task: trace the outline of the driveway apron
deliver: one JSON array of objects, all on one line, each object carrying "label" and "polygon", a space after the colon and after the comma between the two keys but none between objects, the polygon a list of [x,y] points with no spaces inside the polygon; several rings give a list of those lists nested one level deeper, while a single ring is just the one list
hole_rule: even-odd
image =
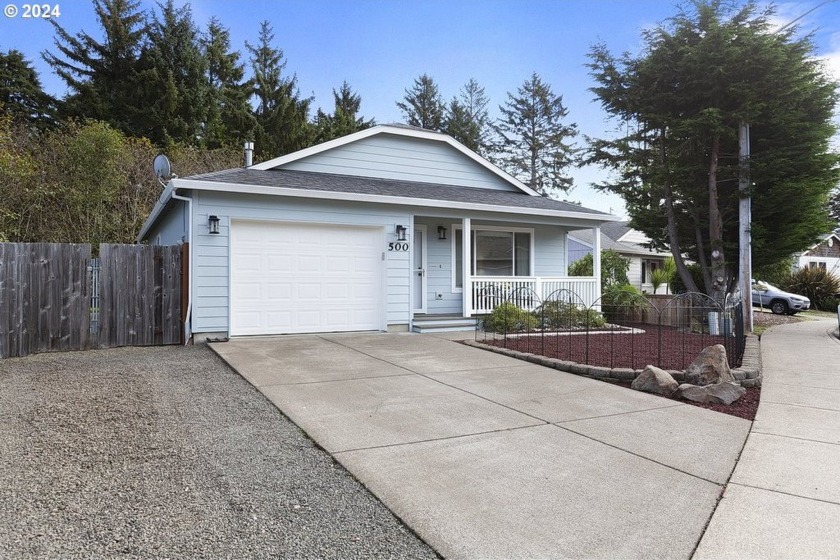
[{"label": "driveway apron", "polygon": [[363,333],[232,339],[211,347],[354,475],[440,554],[448,558],[596,557],[601,558],[689,558],[693,554],[740,453],[751,425],[748,421],[539,366],[430,335]]}]

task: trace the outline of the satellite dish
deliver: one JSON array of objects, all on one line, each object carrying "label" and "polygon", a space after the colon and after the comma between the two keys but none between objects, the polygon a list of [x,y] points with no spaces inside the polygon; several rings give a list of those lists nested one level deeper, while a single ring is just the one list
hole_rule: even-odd
[{"label": "satellite dish", "polygon": [[165,184],[165,180],[170,178],[172,176],[170,163],[167,157],[162,154],[158,154],[153,161],[153,167],[155,175],[162,184]]}]

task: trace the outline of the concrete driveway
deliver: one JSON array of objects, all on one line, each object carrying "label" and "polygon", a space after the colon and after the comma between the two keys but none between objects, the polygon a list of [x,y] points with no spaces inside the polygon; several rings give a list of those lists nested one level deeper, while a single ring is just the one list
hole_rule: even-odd
[{"label": "concrete driveway", "polygon": [[748,421],[531,364],[430,335],[367,333],[238,339],[211,345],[215,351],[351,472],[428,543],[446,558],[596,557],[601,558],[689,558],[695,550],[745,442],[750,426]]}]

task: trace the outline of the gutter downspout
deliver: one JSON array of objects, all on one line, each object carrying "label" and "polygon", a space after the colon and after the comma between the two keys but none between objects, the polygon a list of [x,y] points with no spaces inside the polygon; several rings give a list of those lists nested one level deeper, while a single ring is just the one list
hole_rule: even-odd
[{"label": "gutter downspout", "polygon": [[170,198],[187,202],[187,231],[189,278],[189,285],[187,297],[186,327],[185,338],[185,345],[187,345],[192,336],[191,325],[191,320],[192,300],[194,277],[193,270],[193,238],[192,215],[192,198],[179,195],[176,193],[177,187],[173,181],[173,189]]}]

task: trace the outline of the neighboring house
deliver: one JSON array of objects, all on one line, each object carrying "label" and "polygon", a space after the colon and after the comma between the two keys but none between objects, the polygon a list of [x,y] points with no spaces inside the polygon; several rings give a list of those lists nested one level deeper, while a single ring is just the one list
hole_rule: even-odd
[{"label": "neighboring house", "polygon": [[541,196],[446,135],[408,126],[378,126],[256,165],[190,177],[171,179],[138,236],[138,241],[159,244],[190,243],[189,329],[198,337],[374,330],[418,330],[419,322],[439,316],[466,318],[488,311],[489,294],[520,287],[546,293],[561,288],[574,289],[590,304],[600,296],[599,279],[567,277],[567,235],[570,230],[590,227],[594,233],[614,216]]},{"label": "neighboring house", "polygon": [[796,268],[820,268],[829,271],[840,278],[840,237],[836,231],[822,236],[820,242],[816,244],[797,257]]},{"label": "neighboring house", "polygon": [[[613,249],[631,262],[628,271],[629,283],[644,293],[653,294],[653,286],[651,282],[651,273],[662,265],[664,261],[671,254],[650,250],[645,245],[649,243],[650,239],[642,233],[629,227],[628,222],[613,222],[604,224],[600,229],[601,250]],[[569,262],[572,263],[586,255],[592,253],[592,229],[569,232]],[[662,294],[666,293],[667,288],[663,286],[656,292]]]}]

